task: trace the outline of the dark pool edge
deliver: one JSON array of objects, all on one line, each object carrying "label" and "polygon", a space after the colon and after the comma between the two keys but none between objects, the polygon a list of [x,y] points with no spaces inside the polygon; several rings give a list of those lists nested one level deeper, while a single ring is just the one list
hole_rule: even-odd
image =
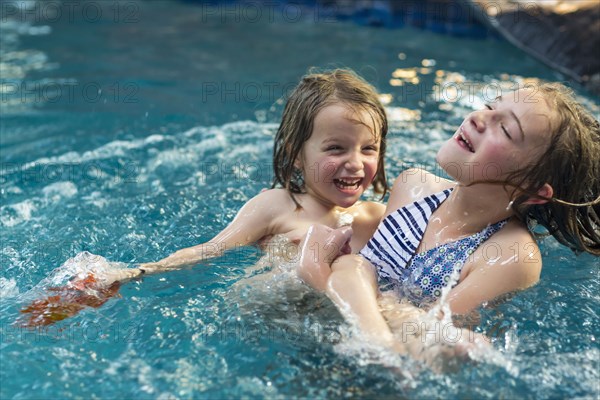
[{"label": "dark pool edge", "polygon": [[539,6],[537,2],[529,2],[525,5],[512,3],[506,0],[459,0],[471,8],[475,16],[483,23],[515,46],[578,83],[595,95],[600,95],[600,57],[588,49],[600,49],[600,35],[598,29],[600,18],[600,2],[595,4],[588,2],[570,3],[571,12],[563,12],[557,7]]},{"label": "dark pool edge", "polygon": [[[312,9],[316,18],[350,21],[358,25],[392,29],[411,27],[446,35],[476,39],[496,38],[506,41],[577,83],[594,95],[600,96],[600,57],[594,56],[600,48],[600,2],[596,0],[579,0],[575,2],[562,1],[550,6],[538,0],[521,1],[507,0],[339,0],[279,0],[274,2],[265,0],[251,0],[251,5],[262,4],[277,8],[289,6]],[[249,0],[179,0],[190,3],[218,5],[248,4]]]}]

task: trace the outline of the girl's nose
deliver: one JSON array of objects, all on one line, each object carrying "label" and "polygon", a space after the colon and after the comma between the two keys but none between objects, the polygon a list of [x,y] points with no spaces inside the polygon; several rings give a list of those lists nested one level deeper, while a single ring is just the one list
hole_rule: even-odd
[{"label": "girl's nose", "polygon": [[476,113],[472,113],[470,120],[471,125],[477,132],[482,133],[484,132],[486,125],[485,116],[483,112],[474,112]]}]

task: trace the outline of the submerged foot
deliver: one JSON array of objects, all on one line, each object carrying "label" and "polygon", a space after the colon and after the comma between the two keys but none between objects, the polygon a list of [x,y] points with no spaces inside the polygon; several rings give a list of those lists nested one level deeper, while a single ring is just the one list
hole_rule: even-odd
[{"label": "submerged foot", "polygon": [[352,228],[348,227],[333,229],[323,225],[315,224],[310,227],[305,238],[301,243],[300,248],[300,261],[298,269],[298,276],[306,283],[317,290],[324,291],[331,271],[331,264],[338,256],[351,253],[351,249],[349,244],[352,234]]}]

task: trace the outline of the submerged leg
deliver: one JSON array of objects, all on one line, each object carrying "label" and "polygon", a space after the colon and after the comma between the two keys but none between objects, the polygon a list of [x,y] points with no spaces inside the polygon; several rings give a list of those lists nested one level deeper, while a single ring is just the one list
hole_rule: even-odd
[{"label": "submerged leg", "polygon": [[298,275],[303,281],[317,290],[324,291],[331,271],[331,264],[338,256],[351,253],[349,243],[352,233],[352,229],[348,227],[333,229],[323,225],[315,224],[310,227],[305,237],[300,246],[300,260],[298,268]]}]

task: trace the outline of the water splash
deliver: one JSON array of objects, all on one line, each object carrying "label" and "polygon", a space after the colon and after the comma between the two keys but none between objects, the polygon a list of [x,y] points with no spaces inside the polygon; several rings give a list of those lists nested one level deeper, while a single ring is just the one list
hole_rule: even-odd
[{"label": "water splash", "polygon": [[43,280],[33,289],[28,293],[28,297],[35,296],[33,301],[21,309],[22,316],[17,323],[26,327],[47,326],[75,315],[87,307],[99,307],[117,295],[122,281],[134,270],[126,270],[123,263],[110,263],[105,258],[87,252],[83,252],[78,254],[53,271],[51,275]]},{"label": "water splash", "polygon": [[19,295],[19,290],[15,279],[7,279],[3,277],[0,277],[0,299],[5,299],[15,297]]}]

